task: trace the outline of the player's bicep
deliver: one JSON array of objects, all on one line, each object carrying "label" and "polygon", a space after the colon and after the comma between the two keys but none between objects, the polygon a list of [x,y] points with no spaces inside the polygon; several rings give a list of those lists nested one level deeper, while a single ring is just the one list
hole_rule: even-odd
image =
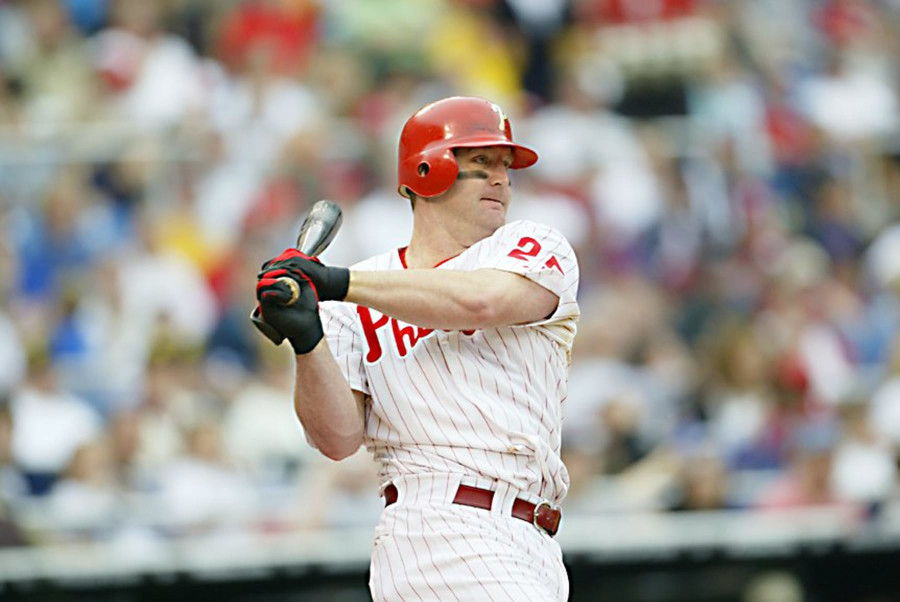
[{"label": "player's bicep", "polygon": [[507,324],[525,324],[548,323],[578,315],[576,297],[579,278],[577,259],[572,248],[562,235],[553,229],[528,222],[513,223],[492,245],[493,257],[482,266],[520,276],[530,287],[517,286],[513,290],[518,297],[508,300],[510,310],[514,312],[518,305],[523,313],[516,315],[517,320]]},{"label": "player's bicep", "polygon": [[496,269],[479,270],[484,272],[496,290],[494,313],[504,317],[503,322],[507,324],[525,324],[539,321],[545,319],[554,313],[559,303],[559,296],[524,275],[513,272]]}]

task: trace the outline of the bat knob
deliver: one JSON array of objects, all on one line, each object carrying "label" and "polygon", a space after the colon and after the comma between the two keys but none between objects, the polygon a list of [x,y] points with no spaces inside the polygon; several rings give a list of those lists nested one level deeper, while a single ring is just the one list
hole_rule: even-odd
[{"label": "bat knob", "polygon": [[299,299],[300,293],[300,288],[298,284],[294,279],[287,277],[279,277],[278,281],[286,286],[290,291],[291,297],[284,302],[283,305],[292,305]]},{"label": "bat knob", "polygon": [[[275,329],[263,320],[259,307],[256,307],[252,312],[250,317],[252,322],[257,329],[274,343],[278,346],[285,338]],[[300,293],[300,287],[296,281],[288,277],[280,277],[277,281],[287,287],[290,292],[290,298],[284,301],[283,305],[292,305],[299,299]]]},{"label": "bat knob", "polygon": [[275,329],[263,320],[260,312],[260,308],[256,307],[252,312],[250,317],[251,321],[258,330],[276,345],[280,345],[285,338]]}]

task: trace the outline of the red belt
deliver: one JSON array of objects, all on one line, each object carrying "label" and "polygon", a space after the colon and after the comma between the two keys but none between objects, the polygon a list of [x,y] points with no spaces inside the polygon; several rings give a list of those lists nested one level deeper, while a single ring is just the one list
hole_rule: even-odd
[{"label": "red belt", "polygon": [[[512,516],[532,524],[552,537],[557,533],[561,518],[561,511],[547,501],[541,501],[537,505],[517,497],[512,506]],[[492,506],[494,491],[466,485],[460,485],[452,503],[490,510]],[[389,483],[384,490],[385,506],[389,506],[398,500],[398,491],[395,485]]]}]

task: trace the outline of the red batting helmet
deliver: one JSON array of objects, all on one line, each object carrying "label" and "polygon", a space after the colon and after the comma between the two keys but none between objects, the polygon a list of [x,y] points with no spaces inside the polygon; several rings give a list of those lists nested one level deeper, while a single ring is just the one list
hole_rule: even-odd
[{"label": "red batting helmet", "polygon": [[452,149],[466,147],[506,146],[512,148],[513,158],[510,168],[517,169],[529,167],[537,161],[537,154],[532,150],[513,142],[509,120],[498,105],[482,98],[472,97],[451,97],[430,104],[420,109],[407,121],[402,131],[399,144],[398,179],[400,194],[409,198],[411,192],[423,197],[432,197],[443,193],[451,187],[458,174],[458,166]]}]

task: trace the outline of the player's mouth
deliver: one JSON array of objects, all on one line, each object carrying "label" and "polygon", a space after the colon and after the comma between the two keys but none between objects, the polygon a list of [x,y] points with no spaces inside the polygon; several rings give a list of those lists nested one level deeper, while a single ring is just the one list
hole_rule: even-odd
[{"label": "player's mouth", "polygon": [[481,197],[481,201],[486,201],[490,203],[494,203],[500,206],[504,206],[504,202],[499,199],[490,197]]}]

